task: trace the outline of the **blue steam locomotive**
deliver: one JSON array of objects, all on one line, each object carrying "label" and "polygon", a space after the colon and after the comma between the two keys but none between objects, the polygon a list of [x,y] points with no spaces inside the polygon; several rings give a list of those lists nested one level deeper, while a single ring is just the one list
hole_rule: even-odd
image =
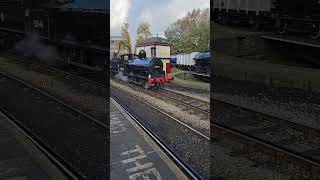
[{"label": "blue steam locomotive", "polygon": [[114,57],[111,61],[110,65],[110,69],[111,75],[115,77],[123,80],[145,85],[145,88],[159,88],[163,83],[167,83],[173,81],[173,78],[168,76],[163,70],[163,63],[161,59],[157,58],[146,58],[146,53],[144,50],[140,50],[139,55],[131,54],[126,54],[119,56]]}]

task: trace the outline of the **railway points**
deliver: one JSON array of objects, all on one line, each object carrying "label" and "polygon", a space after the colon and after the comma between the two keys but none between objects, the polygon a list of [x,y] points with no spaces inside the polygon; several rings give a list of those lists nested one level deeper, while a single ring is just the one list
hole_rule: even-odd
[{"label": "railway points", "polygon": [[0,110],[0,155],[0,179],[35,179],[52,180],[57,179],[66,180],[70,177],[66,174],[73,175],[66,169],[59,169],[63,167],[56,164],[58,161],[47,151],[30,136],[21,128],[9,117],[5,113]]},{"label": "railway points", "polygon": [[173,92],[163,89],[155,91],[146,90],[137,86],[124,84],[118,81],[112,81],[110,85],[125,91],[128,95],[132,95],[144,101],[147,105],[155,108],[160,110],[165,114],[172,117],[173,120],[183,123],[199,132],[207,136],[210,134],[209,127],[209,119],[210,115],[209,108],[209,102],[196,98]]},{"label": "railway points", "polygon": [[110,98],[110,119],[111,125],[110,134],[111,132],[110,139],[111,153],[110,157],[111,165],[111,179],[131,179],[138,178],[143,176],[152,179],[189,179],[184,174],[177,166],[149,136],[125,111],[116,101]]}]

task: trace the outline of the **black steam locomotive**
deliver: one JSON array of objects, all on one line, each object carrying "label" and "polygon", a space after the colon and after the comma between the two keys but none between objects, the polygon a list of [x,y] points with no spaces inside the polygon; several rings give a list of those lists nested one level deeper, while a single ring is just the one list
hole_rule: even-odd
[{"label": "black steam locomotive", "polygon": [[282,34],[287,33],[301,34],[306,35],[314,39],[319,39],[320,35],[320,0],[213,0],[213,18],[216,22],[224,24],[247,24],[257,27],[266,27],[266,24],[274,28],[277,32]]},{"label": "black steam locomotive", "polygon": [[105,1],[97,0],[2,0],[0,3],[0,47],[3,49],[10,49],[15,48],[40,58],[59,60],[71,64],[94,70],[104,70],[107,53],[106,43],[107,41],[109,4]]}]

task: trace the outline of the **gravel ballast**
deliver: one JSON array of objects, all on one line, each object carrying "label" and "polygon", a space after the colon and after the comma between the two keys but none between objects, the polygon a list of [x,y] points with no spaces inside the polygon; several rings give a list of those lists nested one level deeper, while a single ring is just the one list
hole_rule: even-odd
[{"label": "gravel ballast", "polygon": [[[55,69],[51,69],[48,65],[42,63],[30,62],[23,62],[23,60],[13,60],[6,58],[0,57],[0,71],[6,73],[24,81],[31,84],[36,87],[43,90],[68,104],[69,104],[79,109],[104,122],[108,122],[108,104],[106,100],[101,93],[101,87],[98,87],[94,84],[79,78],[76,76],[59,71]],[[104,91],[108,91],[107,86]]]},{"label": "gravel ballast", "polygon": [[136,91],[131,88],[127,86],[123,85],[111,80],[110,84],[114,86],[122,89],[138,97],[139,97],[149,103],[177,118],[187,124],[195,128],[207,131],[207,134],[209,134],[210,127],[210,123],[209,118],[207,119],[203,119],[195,115],[189,113],[175,106],[163,101],[140,92]]},{"label": "gravel ballast", "polygon": [[191,129],[187,128],[163,113],[152,107],[144,103],[145,100],[136,95],[129,95],[124,91],[118,89],[112,86],[111,87],[110,96],[123,106],[139,120],[139,122],[143,124],[157,136],[161,141],[178,155],[183,161],[189,165],[201,176],[205,179],[208,179],[209,175],[209,170],[210,160],[209,158],[210,154],[209,145],[210,141],[197,134],[193,131]]}]

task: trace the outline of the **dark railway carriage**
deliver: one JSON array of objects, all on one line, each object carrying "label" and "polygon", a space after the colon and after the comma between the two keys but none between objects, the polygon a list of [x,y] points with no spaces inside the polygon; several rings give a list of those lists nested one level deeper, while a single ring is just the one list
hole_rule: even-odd
[{"label": "dark railway carriage", "polygon": [[175,55],[171,55],[170,58],[170,64],[173,68],[174,67],[176,66],[177,56]]},{"label": "dark railway carriage", "polygon": [[[270,28],[281,34],[298,34],[316,39],[320,38],[320,0],[213,0],[213,18],[216,22],[224,24],[249,24],[255,27]],[[268,25],[266,26],[260,26],[262,25]]]},{"label": "dark railway carriage", "polygon": [[268,20],[271,16],[271,12],[274,7],[273,2],[274,0],[213,0],[212,6],[213,15],[213,19],[217,22],[224,24],[228,24],[232,23],[237,24],[249,24],[251,25],[260,24],[264,21]]},{"label": "dark railway carriage", "polygon": [[[107,2],[98,0],[76,0],[72,1],[68,0],[63,1],[59,0],[9,0],[0,2],[0,42],[1,48],[13,48],[16,43],[24,39],[32,34],[37,36],[43,46],[51,46],[55,48],[58,53],[56,59],[71,64],[94,70],[103,70],[107,55],[107,50],[106,45],[107,39],[108,21],[107,16],[109,12]],[[27,50],[30,47],[23,47]]]},{"label": "dark railway carriage", "polygon": [[320,36],[320,0],[302,0],[304,1],[296,0],[278,0],[274,3],[275,5],[275,9],[272,13],[279,16],[276,23],[278,27],[281,34],[288,33],[304,34],[314,39],[318,39]]},{"label": "dark railway carriage", "polygon": [[210,75],[210,69],[211,65],[210,67],[211,62],[212,58],[211,60],[210,52],[206,52],[208,53],[199,53],[195,56],[194,61],[195,59],[195,69],[196,73],[208,75]]}]

